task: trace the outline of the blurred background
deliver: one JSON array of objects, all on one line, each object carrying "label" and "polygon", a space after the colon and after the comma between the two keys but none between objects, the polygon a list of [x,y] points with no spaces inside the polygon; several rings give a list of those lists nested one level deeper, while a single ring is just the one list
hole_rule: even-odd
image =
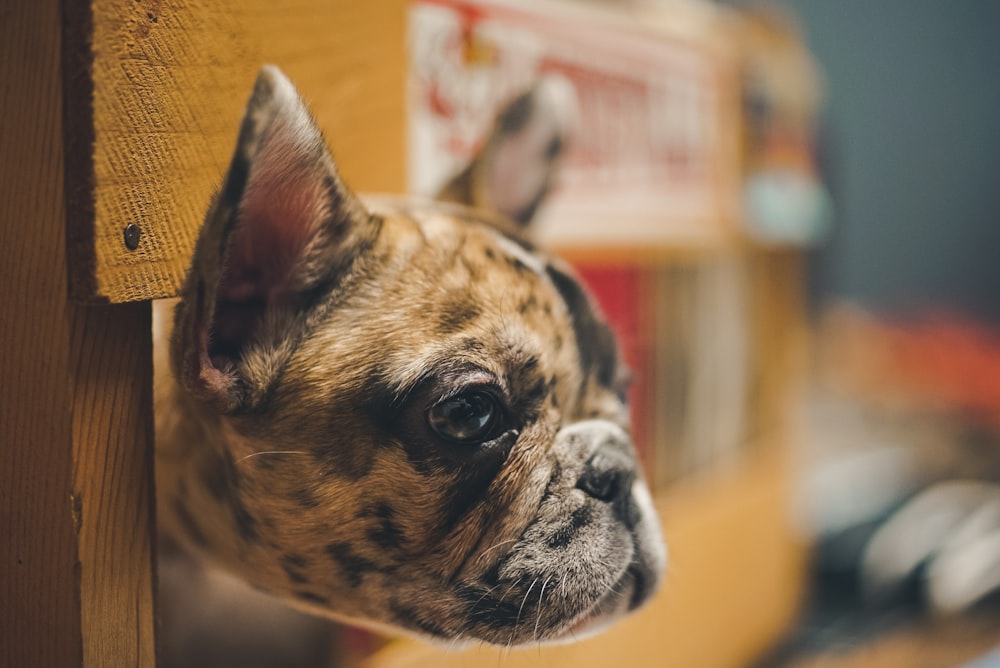
[{"label": "blurred background", "polygon": [[998,324],[1000,276],[994,251],[1000,244],[1000,226],[996,225],[1000,194],[995,186],[1000,154],[1000,133],[995,122],[1000,114],[1000,44],[994,37],[1000,18],[1000,7],[992,3],[962,0],[945,5],[928,0],[894,1],[875,3],[789,0],[784,4],[796,13],[814,56],[821,66],[827,92],[821,120],[822,143],[828,150],[824,158],[829,186],[835,194],[838,212],[836,234],[816,254],[813,286],[818,296],[844,298],[880,312],[902,313],[936,308],[950,310],[987,324]]},{"label": "blurred background", "polygon": [[[431,195],[488,140],[493,116],[516,95],[553,79],[574,93],[558,114],[572,130],[551,197],[540,208],[537,235],[576,265],[613,322],[638,378],[632,393],[634,430],[665,524],[674,570],[660,599],[639,619],[574,653],[547,654],[543,664],[505,655],[508,665],[602,665],[618,656],[649,666],[1000,666],[1000,486],[1000,182],[1000,4],[983,2],[787,0],[783,3],[686,1],[525,3],[428,0],[410,5],[409,177],[413,190]],[[479,665],[467,656],[453,665]]]}]

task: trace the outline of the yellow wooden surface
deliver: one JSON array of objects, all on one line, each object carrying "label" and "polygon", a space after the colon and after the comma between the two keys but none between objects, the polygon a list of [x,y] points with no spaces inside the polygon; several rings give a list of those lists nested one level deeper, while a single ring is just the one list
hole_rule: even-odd
[{"label": "yellow wooden surface", "polygon": [[[64,3],[67,16],[65,37],[67,172],[72,291],[74,298],[95,301],[126,302],[173,295],[181,281],[205,210],[231,156],[242,110],[259,66],[269,62],[279,66],[293,79],[316,115],[351,186],[365,191],[400,191],[403,187],[404,0],[95,0]],[[131,223],[142,229],[139,245],[133,252],[125,246],[123,229]]]},{"label": "yellow wooden surface", "polygon": [[154,661],[151,492],[151,365],[149,304],[90,307],[68,302],[63,162],[59,0],[4,0],[0,5],[0,323],[0,552],[0,667],[151,666]]},{"label": "yellow wooden surface", "polygon": [[788,464],[778,448],[768,447],[741,466],[708,479],[684,484],[656,499],[670,551],[667,579],[658,595],[647,608],[603,635],[575,644],[555,647],[502,650],[478,647],[464,651],[444,651],[408,641],[399,641],[365,663],[366,668],[606,668],[613,665],[634,668],[740,668],[765,651],[791,622],[804,588],[805,548],[789,528],[789,487]]},{"label": "yellow wooden surface", "polygon": [[748,439],[757,439],[785,426],[796,417],[793,413],[805,378],[808,340],[804,286],[804,258],[799,250],[778,247],[749,254],[750,280],[750,307],[753,313],[751,336],[752,346],[749,385]]}]

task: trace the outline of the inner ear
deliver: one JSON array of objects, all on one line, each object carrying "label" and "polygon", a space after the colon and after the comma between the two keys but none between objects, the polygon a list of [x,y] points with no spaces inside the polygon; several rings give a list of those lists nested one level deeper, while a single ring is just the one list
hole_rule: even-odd
[{"label": "inner ear", "polygon": [[[230,409],[240,401],[232,393],[269,382],[267,377],[249,378],[242,362],[248,347],[256,345],[272,355],[286,348],[278,338],[295,335],[296,323],[306,317],[318,290],[335,287],[375,229],[371,218],[340,177],[318,127],[290,81],[276,67],[263,67],[248,103],[233,158],[222,189],[208,215],[197,244],[187,294],[192,310],[184,345],[185,375],[192,390]],[[269,359],[253,365],[256,370],[280,368],[282,360]]]}]

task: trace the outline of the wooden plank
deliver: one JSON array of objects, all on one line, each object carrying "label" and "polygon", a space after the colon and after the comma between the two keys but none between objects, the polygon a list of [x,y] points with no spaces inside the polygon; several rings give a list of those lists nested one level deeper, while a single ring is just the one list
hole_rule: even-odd
[{"label": "wooden plank", "polygon": [[751,338],[753,345],[750,387],[749,431],[752,438],[789,428],[790,408],[802,392],[806,369],[808,339],[803,288],[804,282],[803,256],[797,249],[777,247],[749,254],[751,307],[753,313]]},{"label": "wooden plank", "polygon": [[6,0],[0,13],[0,157],[0,315],[0,434],[0,636],[0,666],[72,666],[81,664],[82,652],[76,567],[76,539],[70,511],[71,471],[71,390],[68,383],[69,323],[66,316],[60,125],[58,4],[52,0]]},{"label": "wooden plank", "polygon": [[153,663],[151,524],[151,369],[149,304],[86,308],[69,303],[64,199],[60,47],[61,20],[58,0],[4,0],[0,13],[0,283],[0,435],[0,666],[147,666]]},{"label": "wooden plank", "polygon": [[[203,214],[231,155],[242,110],[259,66],[269,61],[281,67],[298,85],[330,141],[350,184],[361,191],[400,191],[403,187],[404,0],[357,3],[351,0],[94,0],[87,2],[66,2],[67,192],[69,197],[72,294],[80,300],[122,302],[172,296],[181,282]],[[129,224],[142,230],[137,249],[129,250],[122,233]]]},{"label": "wooden plank", "polygon": [[73,470],[72,512],[77,532],[84,666],[152,666],[155,662],[153,588],[153,457],[151,308],[148,301],[132,305],[70,306]]}]

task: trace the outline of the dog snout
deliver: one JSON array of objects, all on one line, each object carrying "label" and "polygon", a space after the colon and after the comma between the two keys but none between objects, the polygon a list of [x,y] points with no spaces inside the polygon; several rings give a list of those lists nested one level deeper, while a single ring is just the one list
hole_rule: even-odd
[{"label": "dog snout", "polygon": [[604,447],[596,452],[586,463],[584,470],[577,483],[577,487],[595,499],[611,504],[612,509],[618,519],[624,523],[630,530],[636,526],[641,518],[641,514],[631,492],[636,478],[636,471],[634,463],[627,455],[609,447]]}]

